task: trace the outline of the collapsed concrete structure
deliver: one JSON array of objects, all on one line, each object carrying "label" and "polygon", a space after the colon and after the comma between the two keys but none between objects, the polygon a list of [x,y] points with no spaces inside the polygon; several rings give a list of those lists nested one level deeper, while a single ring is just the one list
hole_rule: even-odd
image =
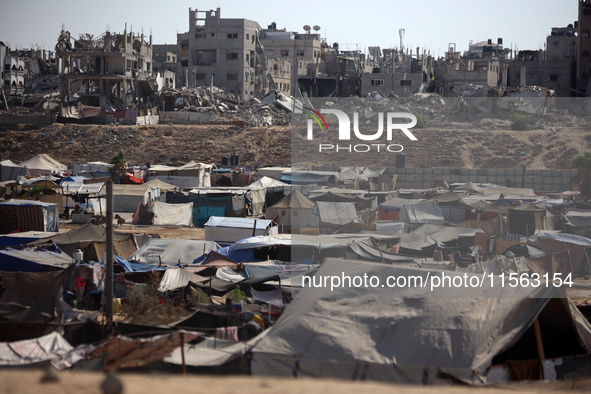
[{"label": "collapsed concrete structure", "polygon": [[61,82],[60,86],[61,100],[63,104],[62,117],[78,117],[74,108],[66,109],[68,106],[80,104],[98,108],[99,113],[93,112],[93,117],[101,113],[112,113],[122,111],[134,105],[138,108],[150,108],[154,100],[154,94],[156,86],[152,68],[152,35],[147,42],[143,33],[135,35],[131,28],[128,33],[126,25],[123,34],[113,34],[109,30],[97,37],[90,34],[83,34],[77,39],[73,39],[68,31],[62,29],[56,47],[60,63]]}]

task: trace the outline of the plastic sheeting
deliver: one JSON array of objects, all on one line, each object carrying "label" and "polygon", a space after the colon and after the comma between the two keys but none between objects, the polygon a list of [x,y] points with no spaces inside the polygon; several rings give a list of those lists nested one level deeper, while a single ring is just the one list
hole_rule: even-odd
[{"label": "plastic sheeting", "polygon": [[165,265],[177,265],[179,262],[183,264],[190,264],[198,257],[213,250],[219,249],[219,245],[212,241],[193,240],[171,239],[163,239],[151,238],[127,259],[131,262],[138,262],[147,264],[158,265],[161,263]]},{"label": "plastic sheeting", "polygon": [[173,225],[193,227],[193,203],[179,204],[171,204],[155,201],[149,206],[148,211],[154,213],[153,224],[156,225]]},{"label": "plastic sheeting", "polygon": [[4,271],[11,271],[30,272],[43,271],[45,266],[61,269],[66,268],[75,262],[73,259],[65,253],[59,253],[43,250],[38,251],[30,250],[20,250],[8,248],[4,250],[0,250],[0,269]]},{"label": "plastic sheeting", "polygon": [[[433,383],[441,373],[448,374],[465,381],[482,382],[494,357],[515,343],[531,325],[551,297],[563,297],[565,293],[554,288],[504,288],[498,283],[493,286],[486,282],[482,288],[437,288],[433,291],[411,286],[404,288],[377,287],[371,288],[338,287],[331,291],[330,287],[308,287],[288,306],[279,320],[253,350],[251,369],[253,376],[310,377],[326,377],[353,380],[360,379],[419,384]],[[330,259],[321,266],[315,277],[338,275],[379,277],[384,284],[388,277],[413,275],[425,279],[428,271],[354,261]],[[567,299],[566,313],[583,349],[591,350],[591,326]]]},{"label": "plastic sheeting", "polygon": [[409,223],[414,224],[419,223],[442,224],[445,222],[442,211],[438,206],[435,201],[425,201],[414,204],[406,204],[401,207],[397,220],[399,222]]},{"label": "plastic sheeting", "polygon": [[23,366],[32,365],[57,359],[74,349],[58,332],[54,332],[38,338],[12,342],[8,342],[0,343],[0,366],[4,367],[15,366]]},{"label": "plastic sheeting", "polygon": [[210,279],[188,272],[183,268],[177,267],[179,268],[170,268],[166,270],[162,279],[159,286],[158,291],[163,292],[180,288],[186,286],[190,282],[197,284],[205,282]]},{"label": "plastic sheeting", "polygon": [[342,203],[317,201],[316,205],[312,211],[310,218],[308,222],[308,226],[313,227],[318,227],[324,225],[337,225],[342,226],[353,222],[357,220],[357,214],[354,203]]}]

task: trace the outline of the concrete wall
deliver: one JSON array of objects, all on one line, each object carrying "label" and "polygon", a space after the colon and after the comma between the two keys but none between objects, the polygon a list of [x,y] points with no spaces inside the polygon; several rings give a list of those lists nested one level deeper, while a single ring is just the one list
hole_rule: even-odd
[{"label": "concrete wall", "polygon": [[[403,95],[413,93],[417,91],[422,83],[423,77],[423,73],[410,74],[412,73],[397,73],[393,74],[383,73],[363,73],[362,78],[361,95],[364,96],[373,91],[381,92],[383,95],[387,95],[391,92],[398,95]],[[379,85],[374,81],[378,81],[383,79],[383,85]],[[403,85],[402,81],[410,81],[410,85]]]},{"label": "concrete wall", "polygon": [[[396,188],[432,188],[435,181],[444,180],[449,184],[459,182],[486,182],[508,187],[521,187],[523,169],[460,169],[438,168],[388,168],[385,174],[398,174]],[[569,180],[578,172],[575,170],[526,170],[523,187],[532,189],[537,192],[559,192],[572,189]],[[339,167],[314,167],[314,170],[325,171],[339,171]]]}]

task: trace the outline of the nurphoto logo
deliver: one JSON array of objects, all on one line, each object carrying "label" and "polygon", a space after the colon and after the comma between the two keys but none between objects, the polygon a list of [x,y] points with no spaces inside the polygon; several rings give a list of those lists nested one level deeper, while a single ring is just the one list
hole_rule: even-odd
[{"label": "nurphoto logo", "polygon": [[[319,112],[310,108],[304,108],[304,112],[309,118],[307,124],[307,140],[314,140],[314,122],[318,125],[321,131],[329,132],[329,128],[326,120],[322,114],[335,115],[338,121],[338,141],[352,141],[351,128],[356,139],[363,141],[376,141],[381,139],[384,133],[384,116],[386,119],[386,141],[392,141],[395,130],[400,130],[412,141],[418,140],[409,129],[413,128],[417,123],[417,117],[411,113],[397,112],[378,113],[378,128],[376,132],[371,134],[365,134],[360,131],[359,124],[359,112],[353,112],[353,127],[351,127],[351,122],[350,118],[344,111],[335,109],[321,109]],[[319,146],[319,152],[333,151],[337,152],[341,151],[362,153],[374,150],[377,152],[385,151],[393,153],[403,152],[403,146],[400,144],[387,144],[383,143],[363,144],[339,144],[321,143]],[[410,119],[410,123],[398,123],[403,119]]]}]

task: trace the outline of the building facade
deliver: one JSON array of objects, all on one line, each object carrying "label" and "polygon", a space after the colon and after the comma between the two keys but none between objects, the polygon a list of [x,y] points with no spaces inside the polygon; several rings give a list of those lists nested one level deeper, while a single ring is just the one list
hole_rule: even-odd
[{"label": "building facade", "polygon": [[177,86],[191,87],[212,85],[229,90],[241,98],[248,99],[254,97],[254,92],[264,83],[261,63],[257,54],[257,49],[260,45],[258,34],[260,27],[257,22],[245,19],[231,19],[221,18],[221,11],[219,7],[215,10],[203,11],[189,9],[189,32],[177,34],[177,50],[179,67],[176,74]]}]

